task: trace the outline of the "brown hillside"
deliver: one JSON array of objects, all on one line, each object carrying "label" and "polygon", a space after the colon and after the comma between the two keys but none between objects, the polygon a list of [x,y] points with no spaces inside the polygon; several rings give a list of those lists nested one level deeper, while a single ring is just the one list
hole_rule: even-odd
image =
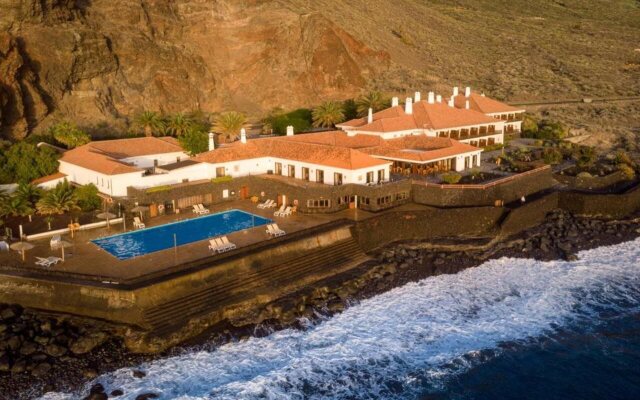
[{"label": "brown hillside", "polygon": [[4,0],[0,5],[0,134],[17,139],[62,117],[89,125],[122,121],[138,110],[145,109],[173,112],[199,109],[212,112],[235,108],[256,115],[277,105],[286,108],[315,104],[321,99],[350,97],[369,87],[396,93],[435,89],[450,91],[451,84],[469,85],[508,100],[611,95],[637,95],[640,91],[640,2],[629,0],[595,1],[569,0],[469,0],[447,1],[401,0],[173,0]]}]

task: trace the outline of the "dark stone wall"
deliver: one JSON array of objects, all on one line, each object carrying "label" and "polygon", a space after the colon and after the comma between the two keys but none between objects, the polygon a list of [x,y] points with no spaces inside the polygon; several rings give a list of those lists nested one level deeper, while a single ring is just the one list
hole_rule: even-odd
[{"label": "dark stone wall", "polygon": [[485,189],[475,188],[469,188],[430,186],[418,184],[414,184],[412,188],[412,198],[415,203],[441,207],[493,206],[497,200],[501,200],[505,203],[509,203],[517,200],[523,196],[527,196],[550,188],[557,184],[553,178],[551,169],[546,168],[527,175],[519,176],[512,180],[489,187]]},{"label": "dark stone wall", "polygon": [[484,236],[496,229],[500,220],[505,212],[505,208],[497,207],[476,207],[472,208],[442,209],[411,211],[392,211],[358,222],[354,228],[354,234],[364,251],[369,251],[376,248],[396,241],[411,240],[426,240],[441,237]]},{"label": "dark stone wall", "polygon": [[559,200],[559,195],[556,191],[547,195],[526,203],[511,210],[502,222],[501,227],[501,233],[505,236],[509,236],[523,231],[529,228],[537,225],[543,222],[549,212],[558,208]]},{"label": "dark stone wall", "polygon": [[625,174],[619,170],[608,175],[601,177],[597,176],[589,178],[584,178],[573,176],[557,174],[554,174],[554,179],[561,183],[565,184],[573,189],[586,190],[603,189],[624,181],[628,180]]},{"label": "dark stone wall", "polygon": [[604,216],[614,218],[621,218],[632,214],[640,209],[640,186],[637,186],[622,194],[595,194],[571,192],[559,192],[559,207],[575,214],[598,216]]}]

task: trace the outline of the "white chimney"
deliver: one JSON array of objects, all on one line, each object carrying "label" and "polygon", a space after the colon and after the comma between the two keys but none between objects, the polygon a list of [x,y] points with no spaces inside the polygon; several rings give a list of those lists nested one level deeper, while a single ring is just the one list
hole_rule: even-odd
[{"label": "white chimney", "polygon": [[438,103],[442,103],[442,97],[441,95],[437,95],[436,98],[436,102]]},{"label": "white chimney", "polygon": [[471,93],[471,89],[470,87],[466,87],[465,90],[465,97],[469,97]]},{"label": "white chimney", "polygon": [[465,104],[465,108],[468,109],[470,108],[469,100],[466,100]]},{"label": "white chimney", "polygon": [[454,97],[452,97],[450,98],[448,103],[449,107],[454,107],[455,103],[454,102]]},{"label": "white chimney", "polygon": [[399,104],[399,98],[397,97],[393,97],[392,100],[392,107],[397,107]]},{"label": "white chimney", "polygon": [[293,136],[294,134],[294,127],[290,125],[288,127],[287,125],[286,131],[286,135],[289,136]]},{"label": "white chimney", "polygon": [[434,95],[435,96],[434,92],[429,92],[428,95],[428,103],[430,104],[434,104],[435,100],[435,99]]},{"label": "white chimney", "polygon": [[242,128],[241,130],[240,137],[241,143],[245,144],[246,143],[247,143],[246,131],[245,128]]},{"label": "white chimney", "polygon": [[485,97],[485,93],[483,91],[481,94],[482,97]]},{"label": "white chimney", "polygon": [[367,123],[370,124],[373,122],[373,109],[371,108],[369,108],[368,111]]},{"label": "white chimney", "polygon": [[413,98],[410,97],[406,98],[405,109],[405,113],[411,115],[412,113],[413,108],[412,105],[412,99]]},{"label": "white chimney", "polygon": [[453,97],[457,96],[459,94],[459,90],[458,87],[453,87]]},{"label": "white chimney", "polygon": [[211,151],[215,149],[214,137],[214,133],[213,132],[209,132],[208,137],[208,150]]},{"label": "white chimney", "polygon": [[421,100],[421,92],[417,91],[414,94],[414,103],[420,102]]}]

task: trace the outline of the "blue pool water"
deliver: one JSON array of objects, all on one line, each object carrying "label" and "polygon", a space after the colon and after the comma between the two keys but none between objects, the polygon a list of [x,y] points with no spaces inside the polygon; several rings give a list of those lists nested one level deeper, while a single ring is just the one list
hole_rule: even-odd
[{"label": "blue pool water", "polygon": [[93,240],[92,242],[99,246],[120,260],[123,260],[174,247],[174,233],[178,246],[254,227],[265,225],[273,221],[266,218],[239,210],[232,210],[154,227]]}]

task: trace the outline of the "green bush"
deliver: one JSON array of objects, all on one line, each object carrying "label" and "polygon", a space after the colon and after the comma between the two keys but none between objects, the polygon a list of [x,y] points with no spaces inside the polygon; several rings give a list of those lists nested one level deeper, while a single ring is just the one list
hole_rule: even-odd
[{"label": "green bush", "polygon": [[568,135],[568,129],[562,124],[560,122],[545,120],[538,122],[531,117],[525,116],[522,127],[522,137],[544,140],[557,140],[562,139]]},{"label": "green bush", "polygon": [[215,184],[221,183],[228,182],[232,181],[234,179],[230,176],[223,176],[219,177],[211,179],[211,182]]},{"label": "green bush", "polygon": [[563,156],[561,151],[556,148],[544,148],[543,159],[545,163],[545,164],[549,164],[553,165],[558,164],[563,161]]},{"label": "green bush", "polygon": [[456,184],[460,181],[462,177],[460,174],[454,173],[449,173],[442,175],[442,179],[445,183],[450,184]]},{"label": "green bush", "polygon": [[47,146],[43,146],[39,148],[32,144],[24,142],[17,142],[3,152],[0,152],[0,184],[5,183],[24,182],[26,183],[38,178],[55,173],[58,168],[58,160],[59,154],[54,150]]},{"label": "green bush", "polygon": [[91,141],[91,137],[86,133],[82,131],[73,123],[65,121],[55,125],[50,128],[49,133],[54,137],[57,142],[61,143],[70,149],[89,143]]},{"label": "green bush", "polygon": [[581,168],[587,168],[593,165],[597,159],[597,155],[594,148],[587,146],[581,146],[574,148],[573,152],[572,157],[576,162],[577,166]]},{"label": "green bush", "polygon": [[186,133],[178,137],[178,141],[183,149],[190,155],[192,156],[208,151],[208,133],[201,129],[194,128],[190,128]]},{"label": "green bush", "polygon": [[272,127],[274,134],[281,135],[285,135],[287,126],[292,125],[296,133],[310,130],[312,126],[312,114],[311,110],[302,108],[303,109],[298,109],[288,113],[284,113],[278,112],[266,118],[264,122]]},{"label": "green bush", "polygon": [[100,208],[102,200],[98,195],[98,188],[92,183],[75,188],[75,193],[76,199],[78,205],[82,211],[90,211]]}]

